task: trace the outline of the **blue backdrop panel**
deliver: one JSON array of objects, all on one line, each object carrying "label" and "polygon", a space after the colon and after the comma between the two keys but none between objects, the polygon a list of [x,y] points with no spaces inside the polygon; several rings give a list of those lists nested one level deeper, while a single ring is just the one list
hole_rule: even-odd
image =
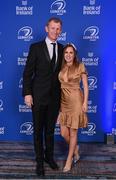
[{"label": "blue backdrop panel", "polygon": [[[31,109],[26,106],[22,97],[22,75],[26,61],[30,44],[43,39],[46,35],[45,30],[44,32],[45,25],[48,19],[53,16],[61,18],[63,22],[63,29],[61,34],[58,39],[62,44],[66,44],[68,42],[72,42],[77,46],[77,50],[80,58],[87,68],[88,74],[89,91],[88,112],[89,123],[87,129],[79,129],[79,142],[104,142],[104,133],[111,132],[116,133],[116,75],[115,71],[116,67],[116,37],[115,33],[116,29],[116,22],[113,20],[116,15],[116,11],[115,10],[116,4],[115,0],[107,0],[107,2],[98,0],[48,0],[50,1],[42,0],[17,0],[7,1],[1,0],[0,4],[2,8],[0,12],[0,20],[1,24],[0,29],[0,99],[0,140],[13,141],[33,141],[33,127]],[[57,122],[55,132],[55,139],[61,139],[59,125]]]}]

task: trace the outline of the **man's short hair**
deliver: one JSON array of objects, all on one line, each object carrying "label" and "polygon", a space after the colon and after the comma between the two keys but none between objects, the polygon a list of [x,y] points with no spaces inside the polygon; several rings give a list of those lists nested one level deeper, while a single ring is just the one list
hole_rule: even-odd
[{"label": "man's short hair", "polygon": [[48,26],[51,21],[53,21],[57,23],[60,23],[62,27],[62,23],[61,19],[60,19],[56,17],[51,17],[48,21],[46,25]]}]

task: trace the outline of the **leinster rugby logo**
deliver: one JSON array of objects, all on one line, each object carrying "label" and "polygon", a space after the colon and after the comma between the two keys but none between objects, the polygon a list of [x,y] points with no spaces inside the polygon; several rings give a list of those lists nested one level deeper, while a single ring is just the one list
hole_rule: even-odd
[{"label": "leinster rugby logo", "polygon": [[0,84],[0,89],[3,89],[3,81],[1,81]]},{"label": "leinster rugby logo", "polygon": [[97,88],[97,78],[94,76],[89,76],[88,79],[89,90],[95,90],[93,89]]},{"label": "leinster rugby logo", "polygon": [[0,109],[3,105],[3,102],[0,98]]},{"label": "leinster rugby logo", "polygon": [[97,41],[95,40],[99,39],[99,35],[98,37],[99,32],[99,28],[96,26],[91,26],[85,29],[83,39],[93,41]]},{"label": "leinster rugby logo", "polygon": [[23,79],[22,77],[19,81],[19,88],[22,88],[23,86]]},{"label": "leinster rugby logo", "polygon": [[93,123],[88,123],[88,131],[90,132],[94,132],[96,127],[97,126]]},{"label": "leinster rugby logo", "polygon": [[3,102],[0,98],[0,112],[3,111]]},{"label": "leinster rugby logo", "polygon": [[90,136],[94,136],[92,135],[96,134],[96,127],[95,123],[88,123],[88,125],[87,130],[82,130],[81,133],[86,135],[86,134]]},{"label": "leinster rugby logo", "polygon": [[113,112],[116,112],[116,103],[114,103]]},{"label": "leinster rugby logo", "polygon": [[29,40],[33,39],[32,32],[32,28],[28,26],[26,26],[22,27],[20,30],[19,28],[18,35],[18,39],[26,41],[31,41]]},{"label": "leinster rugby logo", "polygon": [[31,122],[27,122],[23,123],[20,127],[20,133],[28,135],[32,135],[33,133],[33,123]]},{"label": "leinster rugby logo", "polygon": [[51,4],[50,13],[56,13],[58,15],[64,15],[62,14],[66,13],[65,6],[66,8],[66,2],[63,0],[57,0],[55,1]]}]

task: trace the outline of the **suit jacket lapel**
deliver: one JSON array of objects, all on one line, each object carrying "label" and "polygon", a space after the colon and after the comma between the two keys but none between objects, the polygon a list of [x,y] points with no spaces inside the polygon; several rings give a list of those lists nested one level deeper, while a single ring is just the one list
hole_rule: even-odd
[{"label": "suit jacket lapel", "polygon": [[[48,61],[49,62],[51,62],[50,56],[48,50],[47,46],[45,41],[43,41],[43,48],[46,58]],[[58,53],[57,62],[56,62],[54,70],[56,70],[57,66],[59,65],[60,59],[59,59],[61,52],[60,53],[60,49],[61,51],[60,46],[58,42]]]},{"label": "suit jacket lapel", "polygon": [[47,46],[44,40],[44,46],[43,47],[46,58],[49,62],[51,61],[48,50]]}]

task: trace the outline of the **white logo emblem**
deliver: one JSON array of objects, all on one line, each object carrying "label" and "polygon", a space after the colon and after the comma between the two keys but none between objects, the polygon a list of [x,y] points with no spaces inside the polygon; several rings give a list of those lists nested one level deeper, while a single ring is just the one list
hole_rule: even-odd
[{"label": "white logo emblem", "polygon": [[3,105],[3,102],[0,98],[0,109]]},{"label": "white logo emblem", "polygon": [[58,10],[63,10],[65,7],[66,6],[66,2],[63,0],[58,0],[54,1],[51,5],[51,9]]},{"label": "white logo emblem", "polygon": [[59,124],[56,124],[55,131],[55,135],[60,135],[60,128]]},{"label": "white logo emblem", "polygon": [[[1,60],[2,55],[0,53],[0,58]],[[0,64],[2,64],[2,61],[0,60]]]},{"label": "white logo emblem", "polygon": [[97,111],[97,105],[93,105],[92,100],[89,100],[88,103],[88,111],[86,112],[91,113],[96,113]]},{"label": "white logo emblem", "polygon": [[96,132],[96,130],[95,132],[96,127],[95,123],[88,123],[88,125],[87,130],[81,130],[83,131],[80,133],[85,134],[92,136],[97,133]]},{"label": "white logo emblem", "polygon": [[0,84],[0,89],[3,89],[3,81],[1,81]]},{"label": "white logo emblem", "polygon": [[23,78],[21,78],[19,82],[19,88],[22,88],[23,86]]},{"label": "white logo emblem", "polygon": [[90,0],[90,4],[89,2],[90,5],[89,6],[85,5],[83,7],[83,15],[100,15],[101,7],[100,5],[96,6],[95,5],[95,0]]},{"label": "white logo emblem", "polygon": [[90,0],[90,5],[95,5],[95,0]]},{"label": "white logo emblem", "polygon": [[0,135],[3,135],[5,130],[5,127],[0,127]]},{"label": "white logo emblem", "polygon": [[116,103],[114,103],[113,112],[116,112]]},{"label": "white logo emblem", "polygon": [[33,37],[32,35],[31,37],[32,33],[32,28],[28,26],[24,26],[26,27],[21,27],[23,28],[19,29],[18,34],[18,39],[20,39],[25,41],[29,41],[34,38]]},{"label": "white logo emblem", "polygon": [[88,123],[88,132],[91,133],[95,131],[96,125],[93,123]]},{"label": "white logo emblem", "polygon": [[3,111],[3,102],[0,98],[0,112]]},{"label": "white logo emblem", "polygon": [[88,57],[84,57],[82,58],[82,62],[87,66],[98,66],[99,61],[99,57],[94,57],[94,53],[92,52],[88,52]]},{"label": "white logo emblem", "polygon": [[95,90],[93,89],[97,88],[97,78],[93,76],[89,76],[88,78],[89,90]]},{"label": "white logo emblem", "polygon": [[62,33],[61,33],[58,38],[58,41],[66,41],[66,32]]},{"label": "white logo emblem", "polygon": [[51,8],[50,13],[56,13],[58,15],[64,15],[62,14],[66,13],[65,6],[66,8],[66,2],[63,0],[57,0],[55,1],[51,4]]},{"label": "white logo emblem", "polygon": [[21,105],[20,103],[19,108],[19,112],[32,112],[31,108],[30,108],[26,105]]},{"label": "white logo emblem", "polygon": [[96,26],[91,26],[85,29],[83,39],[87,39],[88,40],[89,39],[91,41],[97,41],[95,40],[99,39],[98,32],[99,34],[99,28]]},{"label": "white logo emblem", "polygon": [[33,123],[31,122],[26,122],[22,124],[20,128],[20,133],[22,133],[28,135],[32,135],[33,133]]},{"label": "white logo emblem", "polygon": [[113,89],[116,90],[116,82],[114,82],[113,85]]}]

